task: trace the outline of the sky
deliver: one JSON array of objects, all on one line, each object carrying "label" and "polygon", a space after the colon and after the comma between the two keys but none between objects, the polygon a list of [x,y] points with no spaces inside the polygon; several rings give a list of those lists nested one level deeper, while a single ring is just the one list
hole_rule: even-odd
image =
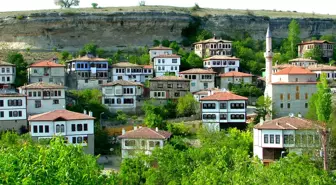
[{"label": "sky", "polygon": [[[164,5],[184,7],[190,7],[197,3],[201,7],[205,8],[238,9],[251,9],[280,10],[285,11],[289,10],[292,11],[305,12],[312,13],[312,12],[324,14],[332,14],[336,15],[335,0],[321,0],[317,1],[309,0],[229,0],[162,0],[146,0],[146,5]],[[59,8],[54,4],[54,0],[0,0],[1,4],[0,8],[0,12],[9,11],[31,10],[46,9],[54,9]],[[92,2],[98,3],[98,6],[104,7],[117,6],[137,6],[139,1],[140,0],[80,0],[80,7],[91,7]]]}]

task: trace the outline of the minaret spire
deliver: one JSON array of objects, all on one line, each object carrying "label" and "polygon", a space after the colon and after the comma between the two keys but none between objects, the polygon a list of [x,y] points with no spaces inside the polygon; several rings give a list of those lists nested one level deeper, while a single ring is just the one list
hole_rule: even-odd
[{"label": "minaret spire", "polygon": [[267,92],[269,88],[266,88],[271,85],[272,81],[271,76],[272,78],[272,60],[273,56],[272,49],[272,35],[270,27],[270,25],[268,25],[266,36],[266,50],[264,54],[266,64],[265,73],[265,79],[266,83],[265,96],[268,94]]}]

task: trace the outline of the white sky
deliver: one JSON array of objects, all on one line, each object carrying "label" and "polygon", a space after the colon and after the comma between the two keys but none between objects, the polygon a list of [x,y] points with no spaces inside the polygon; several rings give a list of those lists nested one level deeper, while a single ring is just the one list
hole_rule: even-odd
[{"label": "white sky", "polygon": [[[264,9],[273,10],[273,9],[286,11],[288,10],[302,12],[329,14],[336,14],[336,10],[335,6],[336,4],[335,0],[320,0],[316,1],[310,0],[146,0],[146,5],[165,5],[186,7],[190,7],[197,3],[198,3],[200,7],[217,8],[228,9],[226,8],[237,9]],[[54,4],[54,0],[0,0],[0,12],[7,11],[31,10],[44,9],[52,9],[59,8]],[[117,6],[137,6],[139,1],[140,0],[80,0],[80,7],[91,7],[92,2],[98,3],[98,6],[104,7]]]}]

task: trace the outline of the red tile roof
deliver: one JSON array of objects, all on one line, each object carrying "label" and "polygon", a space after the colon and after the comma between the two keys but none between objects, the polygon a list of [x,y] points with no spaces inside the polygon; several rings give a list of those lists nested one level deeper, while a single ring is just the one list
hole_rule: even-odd
[{"label": "red tile roof", "polygon": [[150,50],[172,50],[172,48],[161,46],[158,46],[150,48]]},{"label": "red tile roof", "polygon": [[135,64],[128,62],[120,62],[113,64],[112,67],[126,67],[124,68],[128,67],[133,68],[131,67],[138,68],[142,68],[143,66],[136,64]]},{"label": "red tile roof", "polygon": [[144,65],[143,68],[146,69],[153,69],[153,66],[151,65]]},{"label": "red tile roof", "polygon": [[278,85],[300,85],[304,84],[308,85],[311,84],[315,85],[319,82],[274,82],[271,84]]},{"label": "red tile roof", "polygon": [[43,61],[39,61],[34,63],[29,66],[31,67],[65,67],[64,65],[58,64],[52,61],[48,61],[47,60]]},{"label": "red tile roof", "polygon": [[317,64],[315,65],[311,65],[306,68],[310,70],[313,71],[336,71],[336,66],[326,65],[321,64]]},{"label": "red tile roof", "polygon": [[205,89],[194,92],[191,94],[198,95],[208,95],[209,90],[210,91],[217,92],[221,92],[223,91],[217,88],[207,88],[209,89]]},{"label": "red tile roof", "polygon": [[290,66],[292,67],[288,67],[281,70],[273,74],[276,75],[309,75],[316,74],[314,73],[309,70],[302,67],[294,66]]},{"label": "red tile roof", "polygon": [[175,54],[163,54],[165,55],[160,55],[153,57],[156,58],[180,58],[180,56]]},{"label": "red tile roof", "polygon": [[131,81],[119,80],[117,80],[115,81],[103,84],[102,86],[113,86],[117,85],[126,86],[143,86],[143,84]]},{"label": "red tile roof", "polygon": [[201,98],[200,100],[203,101],[213,100],[214,101],[219,101],[236,100],[248,100],[248,98],[234,94],[230,92],[215,92],[214,94],[206,97]]},{"label": "red tile roof", "polygon": [[190,81],[189,79],[181,78],[183,77],[171,76],[158,76],[160,77],[156,77],[149,80],[150,81]]},{"label": "red tile roof", "polygon": [[251,74],[234,71],[230,71],[232,72],[228,72],[223,74],[218,75],[221,77],[252,77],[253,75]]},{"label": "red tile roof", "polygon": [[287,117],[283,117],[275,119],[269,121],[265,121],[262,123],[258,123],[258,124],[254,126],[254,128],[264,130],[298,130],[303,129],[301,130],[312,129],[318,129],[322,128],[322,127],[314,123],[313,121],[309,120],[303,118],[286,116]]},{"label": "red tile roof", "polygon": [[335,44],[332,42],[330,42],[326,40],[310,40],[312,41],[308,41],[300,43],[298,45],[313,44],[324,44],[322,43]]},{"label": "red tile roof", "polygon": [[53,84],[51,84],[43,82],[38,82],[34,83],[26,85],[20,87],[18,88],[27,89],[65,89],[65,87],[61,85]]},{"label": "red tile roof", "polygon": [[97,62],[101,62],[99,61],[103,62],[107,62],[108,61],[107,59],[94,57],[90,57],[86,55],[75,59],[73,59],[67,62],[74,61],[84,61]]},{"label": "red tile roof", "polygon": [[44,113],[31,116],[28,119],[28,121],[53,121],[58,119],[67,120],[94,120],[95,118],[91,116],[84,114],[76,112],[69,111],[67,110],[53,110],[55,111],[46,112]]},{"label": "red tile roof", "polygon": [[217,73],[211,70],[198,68],[194,68],[192,69],[191,69],[184,71],[179,72],[179,74],[215,74]]},{"label": "red tile roof", "polygon": [[139,129],[129,131],[124,134],[125,135],[118,136],[118,138],[123,139],[166,139],[170,138],[172,134],[169,132],[161,130],[155,131],[157,130],[145,127],[141,127],[143,128],[137,128]]},{"label": "red tile roof", "polygon": [[233,56],[231,57],[232,56],[218,55],[214,55],[216,56],[212,56],[208,58],[203,59],[203,61],[214,60],[238,60],[240,59]]}]

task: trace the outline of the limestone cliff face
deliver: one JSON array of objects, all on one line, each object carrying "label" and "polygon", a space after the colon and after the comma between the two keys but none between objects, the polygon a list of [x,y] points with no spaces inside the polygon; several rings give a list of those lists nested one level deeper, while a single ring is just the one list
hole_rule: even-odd
[{"label": "limestone cliff face", "polygon": [[[147,45],[151,45],[154,39],[160,40],[165,39],[180,41],[183,39],[181,34],[183,28],[187,27],[195,18],[189,13],[161,12],[157,11],[150,11],[146,12],[123,12],[101,13],[78,13],[74,14],[58,13],[31,13],[20,20],[12,16],[0,17],[0,42],[9,44],[12,48],[21,49],[31,48],[33,49],[50,50],[56,48],[72,51],[77,50],[87,43],[92,41],[105,49],[122,49],[126,47],[134,47]],[[208,15],[201,18],[201,27],[211,31],[219,35],[224,34],[230,36],[234,36],[238,33],[247,32],[255,39],[264,39],[265,34],[268,23],[270,23],[272,28],[273,36],[277,38],[287,38],[288,26],[291,20],[290,18],[274,18],[243,15]],[[334,19],[309,19],[297,19],[301,26],[301,36],[305,39],[314,35],[335,34],[333,30],[336,28],[336,24]]]}]

